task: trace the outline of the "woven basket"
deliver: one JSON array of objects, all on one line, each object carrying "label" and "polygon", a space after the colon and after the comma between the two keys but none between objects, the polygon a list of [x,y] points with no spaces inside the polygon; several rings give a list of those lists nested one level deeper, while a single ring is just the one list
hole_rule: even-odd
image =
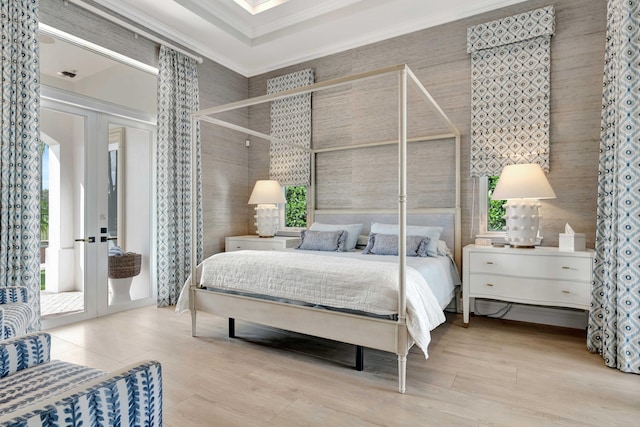
[{"label": "woven basket", "polygon": [[135,276],[140,273],[141,265],[141,254],[138,254],[130,252],[120,256],[109,256],[108,269],[108,277],[115,279],[127,278]]}]

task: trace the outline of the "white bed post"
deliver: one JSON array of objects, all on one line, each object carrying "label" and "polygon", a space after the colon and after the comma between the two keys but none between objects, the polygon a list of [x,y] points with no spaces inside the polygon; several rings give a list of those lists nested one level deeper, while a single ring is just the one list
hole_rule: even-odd
[{"label": "white bed post", "polygon": [[[455,138],[456,159],[455,163],[456,183],[455,230],[454,234],[456,261],[459,266],[461,249],[460,212],[460,133],[406,64],[360,73],[278,93],[264,95],[198,111],[192,114],[191,145],[192,154],[191,185],[192,208],[191,241],[191,273],[189,306],[192,318],[192,335],[196,336],[196,309],[228,317],[234,317],[243,312],[244,318],[268,325],[346,342],[356,343],[369,342],[372,347],[391,352],[395,347],[398,358],[399,392],[406,393],[406,361],[412,339],[409,335],[406,324],[406,282],[407,184],[407,146],[408,142],[427,141]],[[275,141],[311,153],[311,188],[309,192],[311,223],[316,205],[316,154],[331,151],[398,144],[398,180],[399,196],[398,201],[399,247],[398,268],[399,272],[398,313],[397,321],[374,319],[329,311],[325,312],[311,308],[295,306],[240,296],[225,295],[198,289],[197,248],[197,200],[196,125],[202,121],[270,141]],[[317,149],[307,149],[239,125],[210,117],[215,114],[247,107],[288,97],[352,84],[352,82],[398,72],[398,140],[369,142],[338,147]],[[446,134],[407,138],[407,79],[413,80],[419,93],[452,133]],[[290,319],[294,313],[299,322],[292,329]],[[428,211],[440,213],[450,212],[450,208],[443,209],[437,208]],[[330,321],[341,327],[325,327],[325,321]],[[371,335],[361,335],[362,330],[368,331]]]},{"label": "white bed post", "polygon": [[191,218],[191,254],[190,279],[189,283],[190,291],[189,305],[192,323],[192,336],[196,337],[196,320],[195,297],[195,287],[197,283],[196,277],[197,257],[197,167],[197,140],[196,127],[198,123],[198,119],[192,113],[191,118],[191,129],[190,133],[191,141]]},{"label": "white bed post", "polygon": [[399,324],[398,345],[399,393],[405,393],[406,387],[406,358],[408,351],[408,339],[406,331],[406,211],[407,197],[406,193],[407,177],[406,173],[407,153],[407,74],[406,65],[399,72],[399,133],[398,137],[399,151],[399,168],[398,185],[399,195],[398,199],[399,231],[398,237],[399,241],[398,261],[399,263],[399,286],[398,309],[398,322]]}]

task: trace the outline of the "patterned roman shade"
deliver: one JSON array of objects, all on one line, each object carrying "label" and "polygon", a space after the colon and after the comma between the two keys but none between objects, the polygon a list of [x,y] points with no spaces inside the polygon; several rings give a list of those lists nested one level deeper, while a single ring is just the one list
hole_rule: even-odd
[{"label": "patterned roman shade", "polygon": [[467,49],[472,58],[471,133],[471,177],[499,175],[505,165],[520,163],[538,163],[546,173],[549,169],[549,108],[550,86],[550,40],[555,30],[555,14],[553,5],[468,28]]},{"label": "patterned roman shade", "polygon": [[[289,97],[271,102],[271,136],[310,149],[311,137],[311,93]],[[270,147],[270,178],[278,181],[281,185],[294,186],[308,186],[310,181],[310,156],[308,152],[277,142],[272,141]],[[314,72],[312,68],[299,71],[267,80],[267,93],[272,94],[309,85],[314,83]]]}]

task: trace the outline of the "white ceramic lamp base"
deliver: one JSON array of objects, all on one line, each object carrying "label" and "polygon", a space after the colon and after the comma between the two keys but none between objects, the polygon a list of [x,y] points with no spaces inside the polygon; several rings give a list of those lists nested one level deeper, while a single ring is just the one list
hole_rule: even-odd
[{"label": "white ceramic lamp base", "polygon": [[506,212],[505,216],[506,222],[505,230],[506,234],[505,240],[510,246],[521,247],[534,247],[535,245],[539,227],[539,209],[541,205],[538,199],[510,199],[503,206]]},{"label": "white ceramic lamp base", "polygon": [[256,219],[255,225],[257,228],[257,234],[261,237],[273,237],[277,232],[279,224],[279,211],[277,205],[273,204],[259,204],[255,209],[257,214],[253,217]]}]

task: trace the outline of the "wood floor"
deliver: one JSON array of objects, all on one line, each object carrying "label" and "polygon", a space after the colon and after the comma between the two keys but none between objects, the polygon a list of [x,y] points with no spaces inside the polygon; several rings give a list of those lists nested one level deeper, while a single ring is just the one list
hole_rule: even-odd
[{"label": "wood floor", "polygon": [[587,353],[583,331],[472,317],[470,329],[462,329],[460,315],[448,314],[448,322],[433,331],[429,359],[425,360],[421,352],[414,348],[408,358],[407,394],[397,393],[396,355],[371,350],[366,351],[364,373],[353,370],[355,351],[353,346],[285,332],[236,321],[236,339],[227,339],[227,320],[204,314],[199,314],[198,337],[191,337],[189,314],[177,316],[172,310],[148,307],[50,330],[53,337],[52,357],[111,371],[142,359],[154,359],[162,362],[164,397],[164,425],[170,427],[205,426],[406,426],[625,426],[640,425],[640,376],[623,373],[605,366],[600,356]]}]

